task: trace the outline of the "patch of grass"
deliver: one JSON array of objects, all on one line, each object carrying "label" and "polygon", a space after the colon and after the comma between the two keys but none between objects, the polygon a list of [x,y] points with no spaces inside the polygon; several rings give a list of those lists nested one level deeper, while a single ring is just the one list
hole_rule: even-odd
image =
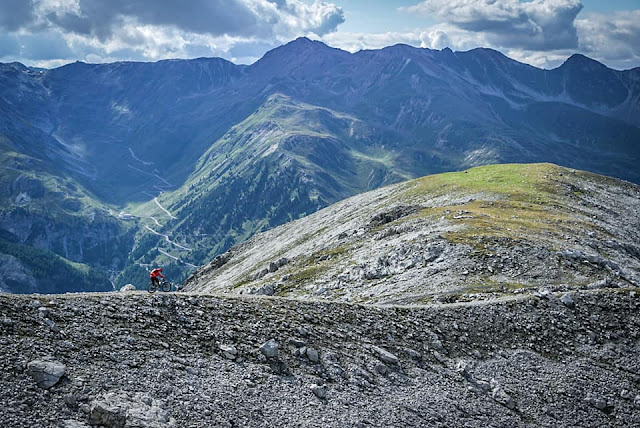
[{"label": "patch of grass", "polygon": [[339,246],[321,250],[313,253],[312,258],[316,259],[321,259],[325,257],[329,258],[333,258],[333,257],[342,255],[348,252],[351,248],[347,245],[341,245]]},{"label": "patch of grass", "polygon": [[466,171],[440,174],[426,177],[413,181],[404,193],[405,196],[426,194],[437,196],[454,191],[471,194],[478,193],[488,193],[499,194],[507,196],[512,200],[532,202],[538,202],[548,200],[550,195],[559,193],[552,179],[567,170],[552,164],[503,164],[484,166],[470,169]]},{"label": "patch of grass", "polygon": [[289,276],[287,283],[294,283],[298,284],[303,283],[312,279],[316,277],[318,273],[322,271],[323,269],[321,265],[317,265],[313,266],[310,266],[302,269]]},{"label": "patch of grass", "polygon": [[572,214],[573,210],[566,207],[566,198],[567,180],[561,176],[570,173],[567,169],[551,164],[507,164],[485,166],[471,169],[467,171],[441,174],[422,178],[411,182],[400,196],[415,201],[421,199],[427,200],[450,195],[459,201],[461,196],[467,195],[479,198],[463,204],[453,204],[436,208],[426,208],[411,216],[407,217],[404,221],[421,217],[445,218],[454,224],[463,226],[442,235],[452,243],[465,244],[481,250],[483,240],[497,238],[507,238],[514,241],[525,240],[539,241],[546,238],[556,242],[564,233],[572,233],[576,227],[588,226]]},{"label": "patch of grass", "polygon": [[450,212],[443,215],[452,222],[466,226],[461,229],[443,234],[445,238],[454,243],[468,243],[474,238],[509,238],[514,240],[532,238],[538,239],[545,235],[558,235],[562,233],[563,228],[562,224],[570,219],[562,211],[550,209],[540,204],[523,203],[519,201],[503,200],[488,204],[484,201],[475,201],[462,205],[448,208]]}]

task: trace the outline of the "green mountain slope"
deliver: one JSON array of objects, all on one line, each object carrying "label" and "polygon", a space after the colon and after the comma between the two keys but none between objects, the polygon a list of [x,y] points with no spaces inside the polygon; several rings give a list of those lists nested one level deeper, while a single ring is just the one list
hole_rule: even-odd
[{"label": "green mountain slope", "polygon": [[[349,196],[409,177],[395,161],[393,152],[374,142],[366,126],[353,117],[327,109],[295,101],[288,97],[277,94],[269,97],[257,111],[214,143],[198,162],[194,172],[180,189],[162,194],[157,200],[135,208],[132,212],[146,221],[130,262],[145,266],[158,265],[181,268],[182,274],[258,232],[314,212],[325,206]],[[143,266],[124,275],[121,282],[130,280],[133,274],[141,283]],[[165,233],[170,239],[162,238]]]},{"label": "green mountain slope", "polygon": [[5,279],[0,285],[1,291],[20,292],[54,292],[113,289],[109,279],[124,267],[123,263],[132,244],[134,223],[129,224],[118,217],[118,213],[100,202],[70,177],[63,178],[59,169],[44,156],[36,157],[20,152],[18,147],[5,139],[0,142],[0,229],[2,236],[0,243],[0,268]]},{"label": "green mountain slope", "polygon": [[488,295],[524,292],[528,290],[640,285],[640,187],[626,182],[547,164],[508,164],[480,167],[461,172],[437,175],[389,186],[344,200],[307,217],[255,236],[245,244],[235,247],[192,275],[187,282],[189,290],[234,293],[272,294],[305,299],[323,299],[387,303],[422,303],[437,300],[451,301],[476,299]]},{"label": "green mountain slope", "polygon": [[303,37],[273,50],[251,66],[239,66],[221,59],[168,60],[155,63],[71,64],[51,70],[31,69],[20,64],[0,64],[0,156],[2,160],[0,229],[10,232],[17,242],[53,252],[65,258],[107,271],[118,285],[129,282],[144,285],[148,268],[161,263],[176,279],[254,233],[303,216],[348,196],[402,180],[494,163],[548,162],[639,182],[640,76],[638,70],[616,71],[583,56],[573,56],[555,70],[542,70],[517,62],[491,49],[476,49],[467,52],[437,51],[400,45],[352,54]]}]

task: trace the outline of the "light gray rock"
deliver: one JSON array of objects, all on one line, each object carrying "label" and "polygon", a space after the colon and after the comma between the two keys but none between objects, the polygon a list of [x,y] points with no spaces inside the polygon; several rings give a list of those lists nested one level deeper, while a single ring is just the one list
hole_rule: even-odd
[{"label": "light gray rock", "polygon": [[175,422],[170,419],[168,412],[161,407],[157,401],[146,395],[139,393],[129,394],[123,393],[107,392],[91,403],[89,421],[91,424],[103,426],[109,428],[122,428],[126,427],[137,428],[150,428],[173,427]]},{"label": "light gray rock", "polygon": [[48,389],[57,384],[66,371],[66,366],[63,364],[53,360],[35,360],[27,363],[27,372],[36,382],[39,388]]},{"label": "light gray rock", "polygon": [[322,400],[326,399],[327,395],[327,391],[325,387],[316,384],[312,384],[310,388],[313,393],[314,393],[316,397]]},{"label": "light gray rock", "polygon": [[306,355],[309,360],[314,363],[318,363],[320,360],[318,351],[313,348],[309,347],[307,348],[306,349]]},{"label": "light gray rock", "polygon": [[392,365],[397,364],[399,360],[398,357],[382,348],[376,346],[372,346],[372,349],[379,359],[384,362]]},{"label": "light gray rock", "polygon": [[491,388],[491,397],[497,402],[501,404],[510,409],[514,409],[516,406],[514,401],[510,395],[499,385],[499,383],[492,379],[490,384]]},{"label": "light gray rock", "polygon": [[262,354],[268,358],[276,358],[278,355],[278,344],[276,340],[274,339],[270,339],[270,340],[261,345],[259,349],[262,353]]},{"label": "light gray rock", "polygon": [[136,287],[132,284],[127,284],[122,287],[121,287],[119,291],[122,293],[134,291],[136,291]]},{"label": "light gray rock", "polygon": [[238,353],[237,349],[232,345],[225,345],[223,344],[219,346],[219,347],[222,352],[224,357],[228,359],[233,360],[237,357]]},{"label": "light gray rock", "polygon": [[575,303],[572,297],[569,293],[564,293],[560,298],[560,302],[564,304],[566,306],[570,308],[573,308],[575,305]]},{"label": "light gray rock", "polygon": [[91,428],[85,423],[80,421],[74,420],[64,420],[62,423],[61,428]]}]

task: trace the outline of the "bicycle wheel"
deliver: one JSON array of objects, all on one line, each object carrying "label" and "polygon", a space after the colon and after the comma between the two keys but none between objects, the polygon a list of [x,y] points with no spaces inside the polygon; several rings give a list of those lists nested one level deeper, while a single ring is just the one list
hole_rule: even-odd
[{"label": "bicycle wheel", "polygon": [[153,282],[151,282],[147,284],[147,290],[149,293],[153,293],[158,289],[157,285]]},{"label": "bicycle wheel", "polygon": [[167,292],[171,291],[172,285],[170,282],[165,281],[161,284],[162,290],[162,291]]}]

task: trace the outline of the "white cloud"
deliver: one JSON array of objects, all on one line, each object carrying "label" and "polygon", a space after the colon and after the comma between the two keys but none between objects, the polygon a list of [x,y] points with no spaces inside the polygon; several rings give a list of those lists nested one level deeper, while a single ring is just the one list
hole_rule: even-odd
[{"label": "white cloud", "polygon": [[517,0],[425,0],[415,5],[400,10],[431,16],[467,31],[481,33],[494,45],[513,48],[546,50],[577,47],[578,41],[574,20],[583,7],[580,0],[533,0],[529,2],[521,2]]},{"label": "white cloud", "polygon": [[631,68],[640,66],[640,10],[617,12],[605,14],[591,14],[582,19],[576,20],[580,43],[580,50],[584,53],[606,63],[611,64],[619,68]]},{"label": "white cloud", "polygon": [[317,0],[311,3],[300,0],[190,0],[183,2],[168,0],[4,0],[0,12],[0,27],[19,40],[28,38],[32,43],[24,44],[18,53],[1,52],[0,61],[15,60],[28,60],[31,65],[51,64],[52,58],[35,58],[38,42],[43,46],[49,43],[46,38],[52,35],[66,43],[66,49],[56,50],[65,53],[58,61],[77,59],[96,62],[111,61],[115,59],[140,60],[154,60],[171,57],[192,57],[195,52],[200,56],[220,56],[228,58],[252,59],[256,55],[231,50],[237,46],[245,46],[249,52],[252,44],[268,49],[296,37],[310,34],[322,36],[335,31],[344,20],[344,14],[341,8],[332,3]]}]

